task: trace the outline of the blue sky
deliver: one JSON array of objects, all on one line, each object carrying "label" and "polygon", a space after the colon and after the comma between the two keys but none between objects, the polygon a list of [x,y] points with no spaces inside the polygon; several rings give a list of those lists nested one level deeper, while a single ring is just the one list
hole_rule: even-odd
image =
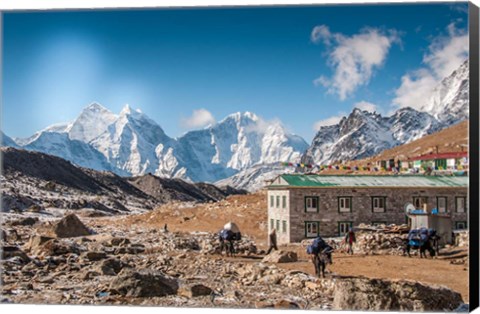
[{"label": "blue sky", "polygon": [[276,7],[221,9],[183,9],[41,12],[7,13],[3,14],[3,132],[12,137],[26,137],[51,124],[73,120],[85,106],[96,100],[117,114],[126,103],[138,108],[160,124],[169,136],[175,137],[191,129],[200,128],[235,111],[252,111],[266,120],[280,119],[291,131],[302,136],[310,142],[319,126],[333,123],[357,106],[387,114],[396,108],[404,106],[419,107],[433,86],[468,56],[467,4],[440,4],[376,5],[333,5],[298,7]]}]

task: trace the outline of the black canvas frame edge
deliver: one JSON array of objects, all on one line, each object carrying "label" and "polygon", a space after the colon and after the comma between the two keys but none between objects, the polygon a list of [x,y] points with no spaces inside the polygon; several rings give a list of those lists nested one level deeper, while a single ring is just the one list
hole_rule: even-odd
[{"label": "black canvas frame edge", "polygon": [[469,161],[470,165],[469,182],[469,221],[470,238],[469,249],[469,263],[470,267],[469,272],[469,312],[479,307],[479,223],[479,155],[478,151],[480,146],[479,143],[479,8],[471,2],[469,4],[469,100],[469,110],[470,114],[469,129]]}]

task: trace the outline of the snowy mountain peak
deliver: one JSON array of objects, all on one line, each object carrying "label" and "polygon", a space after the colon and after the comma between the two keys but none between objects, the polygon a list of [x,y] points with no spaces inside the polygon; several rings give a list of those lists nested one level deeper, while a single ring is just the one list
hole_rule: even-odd
[{"label": "snowy mountain peak", "polygon": [[126,104],[122,109],[120,113],[120,116],[124,115],[128,115],[132,113],[132,109],[130,105],[128,104]]},{"label": "snowy mountain peak", "polygon": [[259,117],[253,113],[247,111],[245,112],[237,112],[229,115],[225,118],[219,122],[220,124],[225,122],[229,120],[232,120],[238,123],[243,123],[247,121],[253,121],[255,122],[259,120]]},{"label": "snowy mountain peak", "polygon": [[117,116],[107,109],[99,104],[94,102],[82,110],[81,114],[77,118],[73,123],[71,127],[68,132],[70,139],[74,140],[78,140],[87,143],[94,139],[107,130],[108,126],[112,124],[117,118]]},{"label": "snowy mountain peak", "polygon": [[320,164],[327,163],[327,164],[345,160],[359,159],[377,154],[383,150],[388,149],[401,144],[405,144],[469,118],[469,108],[468,61],[465,61],[450,75],[442,80],[432,92],[432,97],[422,108],[422,112],[409,107],[399,109],[386,118],[377,113],[373,113],[354,108],[348,117],[342,118],[338,124],[320,128],[307,151],[302,157],[302,161]]},{"label": "snowy mountain peak", "polygon": [[92,103],[88,105],[88,106],[84,108],[84,111],[98,112],[109,111],[108,109],[104,107],[100,104],[97,102],[92,102]]},{"label": "snowy mountain peak", "polygon": [[421,107],[421,110],[432,115],[439,121],[448,125],[452,125],[461,121],[469,118],[469,64],[467,59],[450,75],[442,80],[434,89],[432,95],[427,103]]},{"label": "snowy mountain peak", "polygon": [[41,131],[42,132],[51,132],[64,133],[69,132],[73,125],[72,121],[68,123],[62,123],[54,124],[48,127]]},{"label": "snowy mountain peak", "polygon": [[12,139],[1,131],[0,132],[0,146],[7,147],[18,147],[17,143]]}]

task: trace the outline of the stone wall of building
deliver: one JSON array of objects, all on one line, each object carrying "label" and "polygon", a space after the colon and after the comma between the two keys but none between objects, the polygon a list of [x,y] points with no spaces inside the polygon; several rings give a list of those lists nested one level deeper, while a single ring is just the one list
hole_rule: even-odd
[{"label": "stone wall of building", "polygon": [[[273,191],[269,191],[267,194],[268,202],[268,234],[270,234],[272,227],[276,229],[277,239],[278,244],[286,243],[290,243],[290,213],[289,208],[291,208],[290,199],[290,194],[289,190],[277,190]],[[286,197],[285,202],[285,208],[283,205],[283,197]],[[277,197],[279,197],[279,206],[277,206]],[[272,205],[271,198],[273,197],[273,203]],[[273,227],[272,224],[272,219],[273,221]],[[284,228],[284,223],[285,225],[285,231]]]},{"label": "stone wall of building", "polygon": [[[431,209],[437,207],[437,197],[447,197],[447,210],[452,216],[453,228],[456,229],[456,222],[467,222],[467,212],[463,213],[456,212],[456,197],[467,197],[467,188],[379,188],[276,188],[270,187],[268,197],[282,193],[288,195],[288,209],[271,208],[269,199],[269,229],[270,227],[270,218],[287,219],[288,233],[279,237],[279,243],[298,242],[305,238],[305,221],[319,221],[319,231],[321,236],[337,236],[339,232],[339,222],[351,222],[354,226],[362,223],[373,224],[371,223],[403,224],[407,222],[404,207],[406,203],[412,203],[414,197],[427,197],[427,207]],[[305,212],[305,197],[316,196],[319,200],[319,207],[318,212]],[[384,212],[373,212],[372,205],[372,197],[385,197],[386,207]],[[339,212],[339,197],[351,197],[351,212]]]}]

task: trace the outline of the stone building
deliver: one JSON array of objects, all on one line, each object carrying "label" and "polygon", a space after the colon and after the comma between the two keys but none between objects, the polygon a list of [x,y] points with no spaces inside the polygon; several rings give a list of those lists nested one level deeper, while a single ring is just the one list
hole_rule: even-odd
[{"label": "stone building", "polygon": [[312,238],[318,236],[336,236],[344,234],[351,227],[361,223],[374,224],[403,224],[407,222],[407,218],[404,208],[407,203],[413,203],[416,208],[426,208],[432,209],[437,208],[438,214],[450,214],[454,229],[467,229],[468,189],[468,176],[437,176],[409,175],[387,176],[352,175],[305,175],[285,174],[277,177],[268,187],[268,223],[269,233],[274,227],[277,231],[278,244],[298,242],[306,238]]}]

